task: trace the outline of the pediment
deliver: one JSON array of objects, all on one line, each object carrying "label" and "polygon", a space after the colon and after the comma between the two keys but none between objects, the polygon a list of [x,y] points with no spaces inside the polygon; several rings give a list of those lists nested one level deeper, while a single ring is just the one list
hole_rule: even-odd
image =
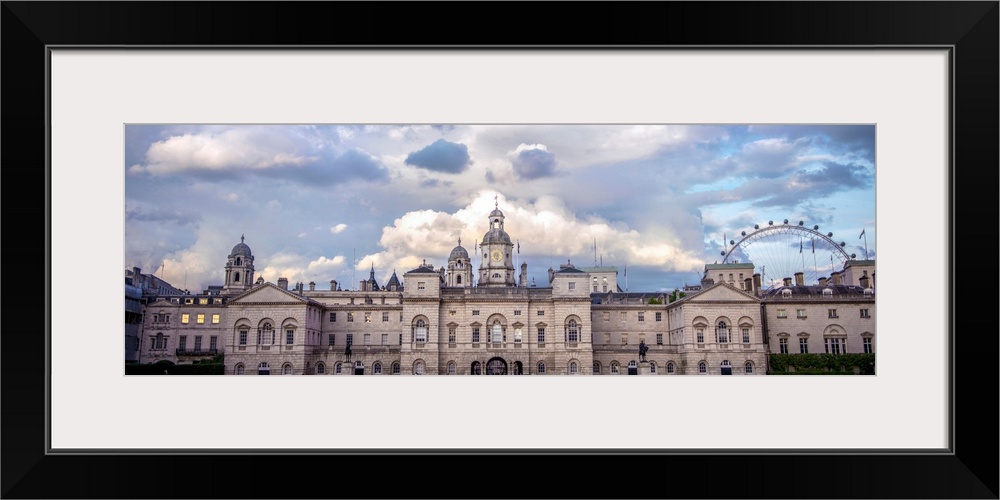
[{"label": "pediment", "polygon": [[283,290],[270,283],[264,283],[238,296],[229,302],[233,304],[260,303],[281,303],[298,304],[310,302],[306,298],[295,294],[286,290]]},{"label": "pediment", "polygon": [[759,302],[760,299],[741,290],[736,289],[729,285],[724,283],[719,283],[687,299],[687,303],[708,302]]}]

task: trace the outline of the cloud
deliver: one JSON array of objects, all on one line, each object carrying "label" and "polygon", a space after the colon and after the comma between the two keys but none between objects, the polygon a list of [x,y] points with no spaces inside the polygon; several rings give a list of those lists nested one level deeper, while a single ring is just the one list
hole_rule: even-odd
[{"label": "cloud", "polygon": [[449,142],[443,139],[438,140],[420,150],[410,153],[405,160],[405,164],[440,172],[451,173],[458,173],[467,169],[472,163],[468,151],[468,147],[463,144]]},{"label": "cloud", "polygon": [[455,184],[451,181],[445,181],[437,179],[431,178],[421,180],[420,185],[422,187],[426,187],[430,188],[437,187],[449,187]]},{"label": "cloud", "polygon": [[202,216],[195,212],[185,211],[177,209],[163,208],[157,208],[147,211],[139,207],[134,208],[126,208],[125,215],[128,220],[151,222],[167,222],[182,226],[194,224],[201,220]]},{"label": "cloud", "polygon": [[205,132],[176,135],[150,145],[145,155],[145,163],[133,165],[128,170],[133,173],[144,173],[156,176],[167,175],[188,171],[262,170],[279,167],[296,166],[317,160],[318,158],[297,153],[295,145],[284,136],[271,133],[261,128],[252,127],[233,129],[217,133]]},{"label": "cloud", "polygon": [[333,234],[337,234],[342,232],[347,228],[347,224],[341,223],[334,226],[330,227],[330,232]]},{"label": "cloud", "polygon": [[555,155],[547,150],[545,144],[521,144],[509,154],[514,171],[519,178],[524,179],[534,179],[551,176],[555,174],[555,166],[556,162]]}]

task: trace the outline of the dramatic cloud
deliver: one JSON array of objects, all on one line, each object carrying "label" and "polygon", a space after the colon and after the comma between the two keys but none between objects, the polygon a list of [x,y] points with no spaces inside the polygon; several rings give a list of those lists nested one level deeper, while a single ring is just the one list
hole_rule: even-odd
[{"label": "dramatic cloud", "polygon": [[149,146],[145,156],[145,163],[131,166],[128,170],[133,173],[145,173],[156,176],[174,174],[189,171],[261,170],[278,167],[295,166],[317,160],[317,157],[299,154],[295,142],[258,128],[239,128],[218,133],[189,133],[156,142]]},{"label": "dramatic cloud", "polygon": [[443,139],[438,140],[422,149],[411,153],[405,159],[406,164],[435,171],[450,173],[458,173],[467,169],[471,164],[471,159],[468,152],[468,147],[463,144],[449,142]]},{"label": "dramatic cloud", "polygon": [[524,144],[522,143],[513,151],[509,153],[514,171],[520,179],[535,179],[554,175],[554,171],[556,162],[555,155],[549,152],[544,144]]},{"label": "dramatic cloud", "polygon": [[152,222],[167,222],[179,225],[188,225],[193,224],[201,220],[202,216],[195,212],[185,211],[177,209],[161,208],[156,208],[146,211],[141,207],[131,208],[126,207],[125,216],[129,220]]}]

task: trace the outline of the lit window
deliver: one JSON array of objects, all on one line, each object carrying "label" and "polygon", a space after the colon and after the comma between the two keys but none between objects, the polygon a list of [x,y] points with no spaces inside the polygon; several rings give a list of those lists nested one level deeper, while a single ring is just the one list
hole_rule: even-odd
[{"label": "lit window", "polygon": [[863,338],[863,352],[867,354],[869,353],[873,353],[872,338],[868,337],[864,337],[866,338]]},{"label": "lit window", "polygon": [[347,314],[347,322],[352,322],[354,321],[354,317],[353,313],[349,312]]},{"label": "lit window", "polygon": [[364,319],[365,323],[371,323],[371,312],[365,312],[364,315]]},{"label": "lit window", "polygon": [[796,317],[802,319],[800,318],[805,318],[807,317],[805,309],[797,309],[796,312]]},{"label": "lit window", "polygon": [[185,300],[185,304],[193,304],[194,302],[195,301],[191,298],[186,298]]},{"label": "lit window", "polygon": [[220,323],[220,314],[213,314],[212,317],[212,321],[211,319],[212,324],[216,324]]},{"label": "lit window", "polygon": [[698,365],[698,370],[699,374],[707,374],[707,365],[704,361],[700,361]]},{"label": "lit window", "polygon": [[189,316],[191,316],[187,313],[183,313],[182,315],[181,313],[181,323],[184,324],[188,324],[189,322]]},{"label": "lit window", "polygon": [[206,298],[200,298],[199,300],[199,304],[203,305],[207,305],[208,303],[208,299]]},{"label": "lit window", "polygon": [[779,352],[782,354],[787,354],[788,352],[788,339],[784,338],[780,338],[782,339],[779,339]]},{"label": "lit window", "polygon": [[204,324],[205,320],[205,314],[201,313],[203,314],[197,314],[196,317],[196,323],[199,324]]}]

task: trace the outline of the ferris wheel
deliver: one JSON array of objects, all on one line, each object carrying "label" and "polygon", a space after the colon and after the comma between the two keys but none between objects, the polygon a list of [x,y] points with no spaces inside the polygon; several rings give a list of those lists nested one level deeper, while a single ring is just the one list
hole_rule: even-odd
[{"label": "ferris wheel", "polygon": [[733,239],[727,242],[726,249],[721,252],[724,264],[742,262],[753,263],[755,273],[761,273],[761,287],[766,289],[782,285],[784,278],[794,278],[795,273],[802,272],[804,284],[809,285],[817,284],[820,277],[829,277],[835,271],[842,271],[846,262],[856,257],[844,250],[845,242],[838,242],[833,239],[833,232],[821,233],[817,224],[810,228],[805,226],[803,221],[791,225],[786,218],[783,222],[768,221],[766,226],[755,225],[753,232],[742,231],[739,239]]}]

